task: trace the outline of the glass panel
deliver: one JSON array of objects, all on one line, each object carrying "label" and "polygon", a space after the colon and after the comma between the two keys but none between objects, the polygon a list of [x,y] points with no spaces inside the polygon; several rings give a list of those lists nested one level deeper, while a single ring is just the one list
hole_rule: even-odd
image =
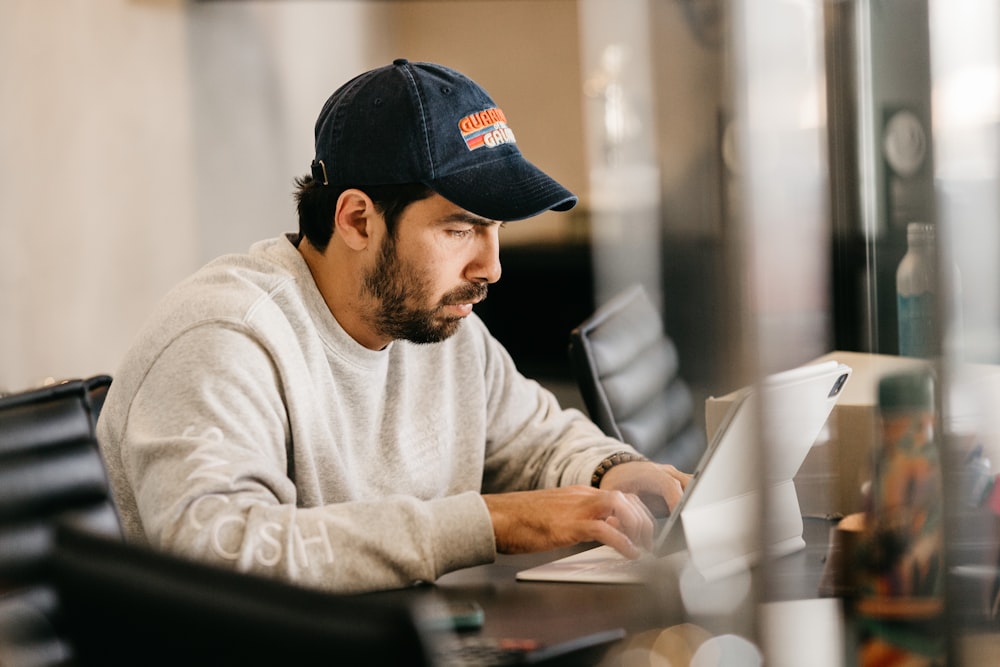
[{"label": "glass panel", "polygon": [[949,384],[942,401],[950,464],[948,506],[949,621],[952,664],[971,665],[996,664],[1000,653],[998,637],[998,539],[1000,535],[1000,506],[993,465],[1000,460],[1000,430],[996,415],[1000,394],[1000,292],[997,260],[1000,249],[1000,212],[998,201],[1000,170],[1000,6],[989,0],[933,0],[929,1],[933,113],[933,138],[939,233],[940,289],[944,295],[939,312],[942,324],[944,358],[943,375]]},{"label": "glass panel", "polygon": [[[739,224],[745,278],[739,283],[746,298],[747,321],[742,334],[744,359],[755,383],[767,375],[795,367],[828,353],[832,338],[830,323],[830,253],[829,192],[823,18],[822,3],[792,0],[768,0],[761,2],[731,2],[731,83],[738,206],[731,207]],[[786,421],[789,417],[783,406],[766,404],[766,394],[761,390],[759,453],[761,485],[769,491],[762,497],[759,530],[760,547],[767,556],[757,574],[756,627],[767,664],[841,665],[844,648],[840,607],[836,601],[817,599],[817,582],[806,576],[811,548],[799,546],[789,555],[787,518],[790,512],[797,520],[810,500],[771,483],[771,472],[783,466],[773,445],[785,424],[776,424],[770,414]],[[803,536],[816,531],[822,542],[829,523],[807,517],[802,524]]]}]

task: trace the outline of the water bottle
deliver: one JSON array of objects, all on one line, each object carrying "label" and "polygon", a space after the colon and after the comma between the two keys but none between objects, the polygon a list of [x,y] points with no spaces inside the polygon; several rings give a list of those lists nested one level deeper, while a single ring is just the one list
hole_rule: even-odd
[{"label": "water bottle", "polygon": [[943,658],[944,568],[942,473],[935,418],[934,381],[930,368],[882,377],[878,390],[879,426],[872,482],[866,505],[864,525],[857,557],[859,569],[855,605],[855,616],[858,632],[858,667],[918,665],[940,665]]},{"label": "water bottle", "polygon": [[934,225],[914,221],[907,226],[907,251],[898,267],[896,275],[897,310],[899,354],[903,356],[929,358],[935,355],[937,338],[936,331],[937,304],[936,300],[937,284],[935,237]]}]

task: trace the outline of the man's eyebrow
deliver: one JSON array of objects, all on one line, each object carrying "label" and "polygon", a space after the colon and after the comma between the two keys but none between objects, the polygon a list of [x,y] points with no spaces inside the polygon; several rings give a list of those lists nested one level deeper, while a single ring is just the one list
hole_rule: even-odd
[{"label": "man's eyebrow", "polygon": [[443,223],[451,223],[458,222],[482,226],[489,226],[498,225],[503,226],[503,223],[464,212],[456,212],[445,216],[439,220]]}]

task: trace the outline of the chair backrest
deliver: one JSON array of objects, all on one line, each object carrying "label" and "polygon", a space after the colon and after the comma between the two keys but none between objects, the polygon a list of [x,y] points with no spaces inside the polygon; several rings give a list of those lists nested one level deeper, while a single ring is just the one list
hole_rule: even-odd
[{"label": "chair backrest", "polygon": [[110,495],[107,477],[96,439],[96,423],[99,410],[112,379],[107,376],[98,376],[85,380],[73,380],[0,398],[0,586],[10,587],[31,582],[51,547],[55,525],[60,522],[74,523],[108,535],[121,537],[121,526]]},{"label": "chair backrest", "polygon": [[127,665],[405,665],[419,667],[431,664],[429,629],[422,623],[421,610],[393,596],[337,595],[188,560],[144,547],[65,527],[59,530],[51,564],[51,576],[61,603],[56,628],[73,645],[74,665]]},{"label": "chair backrest", "polygon": [[49,665],[61,664],[73,654],[65,640],[53,631],[51,621],[60,604],[47,576],[47,567],[54,548],[57,525],[71,525],[116,539],[121,538],[121,525],[110,495],[107,477],[96,439],[96,421],[112,378],[103,375],[84,380],[74,380],[0,397],[0,664]]},{"label": "chair backrest", "polygon": [[706,447],[704,432],[695,421],[691,391],[680,375],[677,349],[665,331],[661,316],[641,285],[634,285],[616,295],[571,332],[569,349],[571,364],[585,405],[592,420],[608,435],[628,443],[655,461],[670,463],[682,470],[694,470]]}]

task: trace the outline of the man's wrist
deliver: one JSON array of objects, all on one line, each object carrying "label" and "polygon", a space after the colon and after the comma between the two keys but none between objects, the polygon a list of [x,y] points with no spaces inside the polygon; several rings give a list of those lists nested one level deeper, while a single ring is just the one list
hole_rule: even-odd
[{"label": "man's wrist", "polygon": [[592,487],[599,489],[605,474],[615,466],[625,463],[639,461],[649,461],[646,457],[634,452],[628,451],[621,451],[610,455],[601,461],[596,468],[592,476],[591,483]]}]

